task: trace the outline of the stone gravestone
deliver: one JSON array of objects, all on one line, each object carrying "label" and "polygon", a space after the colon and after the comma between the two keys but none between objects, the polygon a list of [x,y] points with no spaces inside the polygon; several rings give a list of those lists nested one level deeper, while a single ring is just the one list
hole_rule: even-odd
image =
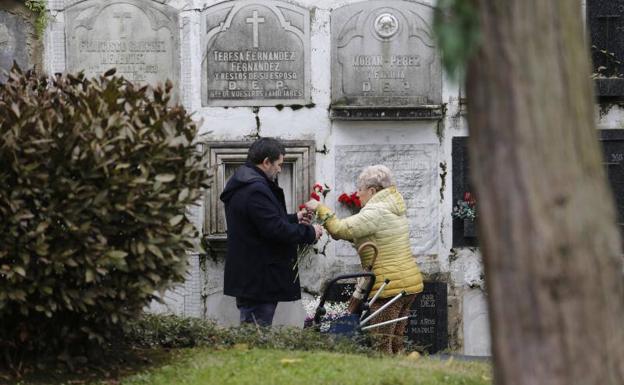
[{"label": "stone gravestone", "polygon": [[0,82],[4,81],[6,77],[3,72],[10,70],[15,62],[24,70],[37,66],[40,71],[41,69],[40,65],[41,59],[41,45],[35,35],[35,31],[33,23],[33,17],[26,8],[12,2],[3,2],[0,5]]},{"label": "stone gravestone", "polygon": [[603,151],[604,162],[609,183],[615,199],[615,205],[617,212],[617,219],[621,234],[624,236],[624,130],[600,130],[600,139]]},{"label": "stone gravestone", "polygon": [[170,79],[177,85],[179,81],[179,30],[177,10],[171,7],[152,0],[113,0],[109,1],[87,0],[68,7],[65,12],[66,26],[66,41],[67,71],[74,72],[84,70],[89,77],[99,75],[112,68],[117,68],[117,75],[122,75],[128,80],[142,84],[154,84]]},{"label": "stone gravestone", "polygon": [[[468,137],[454,137],[452,141],[452,203],[454,207],[457,202],[463,200],[464,192],[470,192],[474,195],[474,191],[471,187],[470,182],[470,170],[468,154]],[[452,218],[453,234],[453,247],[461,247],[463,246],[474,247],[478,245],[476,234],[472,233],[466,233],[467,229],[463,220],[458,218]]]},{"label": "stone gravestone", "polygon": [[[412,251],[415,255],[436,254],[439,236],[438,225],[439,227],[437,203],[439,198],[438,191],[438,146],[434,144],[421,144],[417,145],[361,145],[336,146],[336,187],[333,196],[337,198],[343,192],[351,193],[356,190],[356,179],[365,166],[376,164],[383,164],[390,168],[396,180],[398,189],[405,199],[410,229],[410,238]],[[355,249],[346,241],[337,241],[336,254],[340,257],[356,257]],[[338,203],[336,203],[338,217],[342,218],[351,215],[349,211]]]},{"label": "stone gravestone", "polygon": [[591,41],[594,72],[601,75],[596,81],[596,88],[599,96],[617,96],[624,95],[624,59],[624,0],[587,0],[587,20]]},{"label": "stone gravestone", "polygon": [[310,99],[310,17],[307,9],[289,3],[278,1],[264,0],[227,2],[207,8],[202,14],[202,106],[272,106],[282,104],[308,104]]},{"label": "stone gravestone", "polygon": [[445,282],[425,282],[423,292],[419,293],[410,310],[410,316],[406,332],[408,342],[414,349],[427,351],[431,355],[448,347],[447,285]]},{"label": "stone gravestone", "polygon": [[332,42],[332,119],[366,120],[376,119],[383,120],[437,118],[441,115],[442,91],[442,75],[440,59],[435,46],[431,24],[433,16],[433,6],[424,3],[395,0],[374,0],[343,6],[333,11],[331,16]]}]

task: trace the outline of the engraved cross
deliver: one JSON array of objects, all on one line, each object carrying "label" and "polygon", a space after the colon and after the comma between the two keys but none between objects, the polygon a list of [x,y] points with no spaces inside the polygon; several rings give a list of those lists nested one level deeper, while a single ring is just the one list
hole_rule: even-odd
[{"label": "engraved cross", "polygon": [[258,36],[258,25],[265,22],[265,18],[261,17],[258,17],[258,11],[254,10],[251,17],[246,18],[246,23],[251,24],[253,24],[253,45],[254,49],[259,47]]},{"label": "engraved cross", "polygon": [[125,20],[129,20],[133,18],[130,12],[121,12],[119,13],[114,13],[113,18],[118,19],[121,25],[121,29],[120,34],[123,38],[127,35],[126,26]]}]

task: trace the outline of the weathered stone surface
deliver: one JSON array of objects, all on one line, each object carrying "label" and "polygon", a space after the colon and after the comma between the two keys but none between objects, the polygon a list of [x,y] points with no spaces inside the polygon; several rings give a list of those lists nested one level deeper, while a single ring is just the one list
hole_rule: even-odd
[{"label": "weathered stone surface", "polygon": [[155,313],[174,314],[192,317],[202,317],[204,307],[203,300],[200,294],[204,288],[202,274],[202,269],[200,266],[200,257],[196,254],[188,254],[187,257],[189,261],[189,270],[184,283],[175,286],[166,291],[162,297],[163,303],[152,301],[149,307],[149,311]]},{"label": "weathered stone surface", "polygon": [[66,25],[66,41],[67,69],[71,72],[84,71],[89,76],[99,75],[114,67],[118,75],[122,75],[129,80],[143,84],[155,84],[170,79],[177,85],[179,81],[179,36],[178,11],[171,7],[152,0],[114,0],[110,1],[89,0],[69,6],[65,11]]},{"label": "weathered stone surface", "polygon": [[491,355],[491,341],[489,327],[489,321],[487,304],[485,295],[483,291],[479,289],[473,289],[465,292],[463,301],[464,341],[464,354],[475,356],[487,356]]},{"label": "weathered stone surface", "polygon": [[[351,192],[356,191],[356,179],[365,166],[377,164],[383,164],[391,169],[395,177],[398,189],[404,197],[407,208],[407,215],[410,225],[410,237],[412,244],[412,250],[415,255],[424,254],[436,254],[439,236],[438,203],[438,174],[438,146],[433,144],[421,144],[417,145],[360,145],[336,146],[336,186],[335,195],[339,196],[343,192]],[[355,252],[348,242],[339,241],[336,252],[338,256],[354,256]],[[337,217],[345,217],[351,214],[342,205],[337,204]]]},{"label": "weathered stone surface", "polygon": [[24,70],[29,69],[36,65],[40,68],[40,43],[36,40],[35,31],[33,25],[32,17],[24,7],[15,5],[8,2],[0,5],[0,81],[4,81],[6,78],[3,72],[10,70],[15,62]]},{"label": "weathered stone surface", "polygon": [[310,17],[307,9],[289,3],[278,1],[265,0],[263,1],[244,1],[228,2],[207,8],[202,15],[202,105],[207,106],[262,106],[282,104],[308,104],[310,99]]},{"label": "weathered stone surface", "polygon": [[[442,81],[440,60],[436,49],[431,28],[433,13],[432,6],[424,3],[395,0],[386,1],[374,0],[343,6],[333,11],[331,16],[332,38],[332,109],[365,108],[414,108],[441,104],[442,96],[441,90]],[[421,113],[412,118],[432,117]]]}]

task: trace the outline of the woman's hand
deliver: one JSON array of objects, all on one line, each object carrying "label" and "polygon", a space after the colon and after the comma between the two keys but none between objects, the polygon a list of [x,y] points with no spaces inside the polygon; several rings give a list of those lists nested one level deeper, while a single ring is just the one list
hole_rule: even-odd
[{"label": "woman's hand", "polygon": [[306,210],[307,209],[311,211],[316,211],[320,203],[320,202],[314,199],[312,199],[305,203]]}]

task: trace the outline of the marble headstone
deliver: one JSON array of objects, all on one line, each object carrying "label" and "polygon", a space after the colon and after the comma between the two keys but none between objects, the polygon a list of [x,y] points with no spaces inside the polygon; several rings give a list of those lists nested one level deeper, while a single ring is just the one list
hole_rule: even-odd
[{"label": "marble headstone", "polygon": [[[382,164],[390,168],[396,180],[398,190],[404,197],[407,208],[407,217],[409,221],[412,252],[416,255],[437,254],[437,249],[439,237],[438,224],[438,146],[434,144],[420,144],[416,145],[356,145],[336,146],[336,182],[335,197],[344,192],[350,193],[356,191],[356,179],[365,166],[377,164]],[[339,240],[336,249],[336,255],[343,257],[356,256],[355,252],[349,243]],[[351,215],[349,211],[337,202],[337,212],[339,218]]]},{"label": "marble headstone", "polygon": [[97,76],[112,68],[117,68],[117,75],[122,75],[128,80],[142,84],[152,84],[163,83],[168,79],[179,85],[179,27],[177,10],[171,7],[152,0],[113,0],[109,1],[87,0],[68,7],[65,12],[66,24],[66,41],[67,71],[74,72],[84,70],[88,76]]},{"label": "marble headstone", "polygon": [[281,104],[307,104],[310,100],[310,18],[308,9],[277,0],[227,2],[207,8],[202,14],[202,106],[271,106]]},{"label": "marble headstone", "polygon": [[615,207],[617,211],[617,222],[621,234],[624,235],[624,130],[620,129],[610,129],[606,130],[600,130],[600,142],[602,146],[604,165],[610,186],[613,193]]},{"label": "marble headstone", "polygon": [[620,0],[616,1],[610,0],[587,0],[586,10],[588,27],[591,43],[594,72],[600,75],[596,80],[596,91],[599,96],[617,96],[624,95],[624,54],[624,2]]},{"label": "marble headstone", "polygon": [[418,294],[410,310],[410,316],[406,330],[406,335],[408,340],[414,348],[426,350],[429,354],[433,354],[448,347],[448,322],[447,299],[447,284],[444,282],[425,282],[423,291]]},{"label": "marble headstone", "polygon": [[0,7],[0,82],[6,79],[4,72],[10,70],[15,62],[24,70],[29,69],[40,63],[40,44],[35,35],[32,17],[25,8],[16,5],[2,4]]},{"label": "marble headstone", "polygon": [[[435,44],[431,27],[433,15],[433,6],[424,3],[395,0],[374,0],[343,6],[333,11],[331,15],[332,83],[332,103],[333,117],[341,118],[392,118],[391,114],[397,110],[412,110],[405,113],[396,115],[396,119],[432,117],[431,109],[442,104],[442,74],[440,60]],[[373,110],[382,110],[382,113],[365,115],[355,113],[347,114],[344,110],[360,111],[367,108]],[[384,108],[389,114],[383,113]]]}]

